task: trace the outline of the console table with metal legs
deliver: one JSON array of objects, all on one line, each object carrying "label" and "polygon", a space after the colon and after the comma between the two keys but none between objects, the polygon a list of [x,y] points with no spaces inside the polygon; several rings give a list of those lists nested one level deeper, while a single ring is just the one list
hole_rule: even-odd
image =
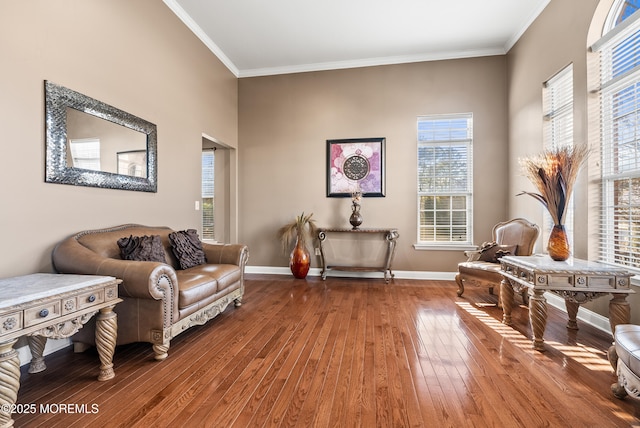
[{"label": "console table with metal legs", "polygon": [[572,258],[566,261],[554,261],[548,256],[535,255],[533,256],[505,256],[500,258],[502,279],[500,299],[503,309],[503,324],[511,325],[511,314],[514,303],[514,292],[528,291],[529,299],[529,316],[534,338],[532,347],[539,351],[544,351],[544,334],[547,318],[547,308],[544,293],[551,292],[564,298],[568,315],[567,329],[578,329],[576,318],[580,304],[588,302],[596,298],[610,294],[612,298],[609,304],[609,320],[612,332],[615,332],[615,325],[630,323],[630,306],[626,299],[627,295],[635,292],[630,287],[630,278],[634,275],[623,269],[600,263]]},{"label": "console table with metal legs", "polygon": [[[383,272],[385,282],[388,283],[394,276],[392,269],[392,265],[399,233],[395,228],[385,229],[344,229],[320,228],[318,231],[318,237],[320,245],[320,253],[322,265],[321,277],[325,280],[329,271],[341,271],[362,272],[366,271],[377,272]],[[368,259],[364,262],[359,260],[359,254],[352,253],[338,260],[330,261],[327,252],[327,244],[329,240],[329,236],[337,234],[342,237],[346,237],[362,245],[366,246],[365,239],[375,239],[379,237],[384,240],[384,253],[380,259],[372,263]],[[363,252],[367,250],[361,247],[358,251]]]},{"label": "console table with metal legs", "polygon": [[21,336],[26,336],[32,356],[29,373],[37,373],[46,370],[43,354],[47,338],[59,339],[69,337],[74,334],[97,313],[96,324],[96,344],[100,361],[98,381],[110,380],[115,376],[112,361],[116,343],[117,331],[117,317],[113,309],[117,303],[121,301],[118,297],[118,284],[122,281],[115,278],[106,276],[47,274],[34,274],[0,280],[0,428],[13,426],[11,411],[17,400],[20,382],[20,364],[18,353],[13,347]]}]

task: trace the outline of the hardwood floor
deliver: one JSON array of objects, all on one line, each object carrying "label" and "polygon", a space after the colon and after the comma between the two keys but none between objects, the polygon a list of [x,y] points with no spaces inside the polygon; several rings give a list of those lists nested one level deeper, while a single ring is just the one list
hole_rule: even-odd
[{"label": "hardwood floor", "polygon": [[46,372],[29,375],[23,366],[18,404],[36,404],[36,414],[14,414],[16,427],[71,427],[94,426],[151,427],[177,426],[244,427],[472,427],[615,427],[640,426],[640,403],[631,399],[617,400],[608,389],[615,378],[605,354],[612,337],[582,323],[578,332],[565,329],[566,316],[551,306],[545,336],[547,352],[532,351],[527,309],[514,307],[512,328],[500,323],[502,312],[495,305],[497,298],[484,289],[468,287],[462,297],[457,297],[455,282],[442,281],[397,280],[386,286],[383,281],[339,278],[297,280],[284,276],[248,275],[242,308],[231,308],[203,326],[193,328],[173,340],[167,361],[155,362],[150,344],[135,344],[118,347],[114,358],[116,378],[106,382],[96,382],[98,361],[95,349],[76,355],[69,348],[48,356]]}]

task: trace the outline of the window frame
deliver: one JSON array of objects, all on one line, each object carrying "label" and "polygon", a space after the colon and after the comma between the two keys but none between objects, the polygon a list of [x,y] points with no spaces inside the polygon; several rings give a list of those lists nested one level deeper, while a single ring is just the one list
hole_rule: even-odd
[{"label": "window frame", "polygon": [[[473,242],[473,113],[458,113],[456,114],[422,115],[417,117],[417,124],[416,128],[417,136],[416,160],[417,164],[417,188],[416,194],[417,208],[416,241],[414,248],[420,250],[430,249],[445,250],[449,249],[458,251],[462,249],[475,249]],[[466,186],[465,190],[455,189],[435,189],[421,190],[421,161],[420,148],[425,147],[435,147],[449,149],[454,146],[464,147],[466,168],[464,179]],[[424,227],[422,223],[422,199],[424,197],[457,197],[464,196],[465,200],[465,222],[464,226],[466,239],[462,240],[423,240],[421,232]],[[456,120],[466,120],[466,136],[462,138],[443,138],[421,139],[420,126],[421,122],[447,123]],[[450,205],[448,209],[450,236],[455,228],[452,213],[461,212]],[[437,236],[437,223],[432,221],[431,225],[434,229],[433,237]],[[447,132],[451,133],[455,129],[459,130],[463,128],[447,128]],[[449,173],[445,176],[436,176],[441,178],[450,179]],[[434,217],[438,211],[434,205]]]},{"label": "window frame", "polygon": [[[543,83],[543,144],[545,150],[574,145],[574,92],[573,63],[571,63]],[[571,252],[574,253],[574,198],[571,197],[565,218],[565,224]],[[544,213],[542,226],[543,242],[547,242],[552,229],[554,225],[548,210],[541,208]]]},{"label": "window frame", "polygon": [[[201,211],[202,233],[202,240],[209,242],[216,242],[215,231],[215,148],[202,149],[201,166]],[[210,198],[211,202],[211,206],[209,210],[207,202]],[[210,224],[207,223],[210,216]]]},{"label": "window frame", "polygon": [[[624,183],[633,180],[640,181],[640,136],[627,140],[625,130],[632,130],[631,135],[640,135],[640,18],[640,11],[622,19],[618,19],[623,10],[624,2],[617,1],[612,7],[601,39],[592,46],[591,50],[598,54],[599,62],[599,85],[597,92],[599,103],[600,134],[599,143],[600,168],[597,179],[599,187],[599,222],[597,232],[597,259],[601,262],[621,267],[636,273],[640,273],[640,244],[634,244],[634,231],[630,228],[625,229],[623,225],[640,225],[640,214],[634,219],[634,212],[640,212],[640,197],[634,202],[629,191],[629,202],[617,204],[616,189],[624,188]],[[630,158],[618,155],[625,146],[631,147],[634,166],[624,163]],[[625,122],[633,124],[628,128],[623,130]],[[623,185],[619,188],[615,187],[619,183]]]}]

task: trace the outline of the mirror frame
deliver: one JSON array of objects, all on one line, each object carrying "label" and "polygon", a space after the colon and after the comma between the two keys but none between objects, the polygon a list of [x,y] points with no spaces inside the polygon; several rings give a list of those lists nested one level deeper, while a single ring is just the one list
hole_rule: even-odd
[{"label": "mirror frame", "polygon": [[[46,156],[45,167],[45,181],[52,183],[115,189],[136,191],[157,192],[157,130],[156,125],[102,102],[49,81],[45,81]],[[131,129],[146,134],[147,146],[147,178],[123,175],[109,172],[89,170],[67,166],[67,127],[66,112],[67,106],[88,114]]]}]

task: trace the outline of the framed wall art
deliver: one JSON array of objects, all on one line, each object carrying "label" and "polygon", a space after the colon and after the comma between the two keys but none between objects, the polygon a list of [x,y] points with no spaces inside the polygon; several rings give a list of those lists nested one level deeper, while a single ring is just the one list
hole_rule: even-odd
[{"label": "framed wall art", "polygon": [[385,138],[359,138],[356,139],[327,140],[327,197],[350,197],[352,193],[359,191],[365,197],[385,197]]}]

